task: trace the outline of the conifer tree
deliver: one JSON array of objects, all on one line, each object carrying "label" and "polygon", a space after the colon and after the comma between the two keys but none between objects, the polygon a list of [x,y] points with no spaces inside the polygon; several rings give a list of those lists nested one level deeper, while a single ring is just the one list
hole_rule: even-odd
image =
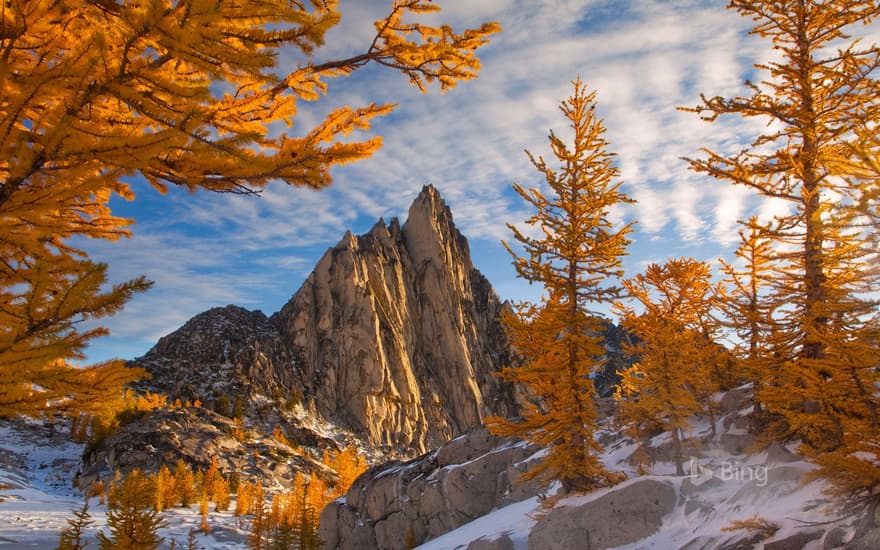
[{"label": "conifer tree", "polygon": [[228,510],[231,502],[229,482],[224,476],[218,476],[214,484],[212,495],[212,498],[215,504],[215,511],[219,512]]},{"label": "conifer tree", "polygon": [[565,491],[579,491],[617,482],[621,476],[606,470],[599,459],[600,447],[594,437],[597,419],[595,388],[591,377],[604,363],[601,342],[602,321],[594,307],[619,297],[619,289],[612,280],[622,274],[621,264],[632,225],[615,228],[610,219],[611,209],[630,201],[620,190],[617,168],[613,166],[613,154],[606,152],[605,127],[595,113],[596,92],[589,92],[578,78],[572,95],[559,106],[575,135],[571,148],[552,131],[549,137],[551,149],[560,166],[553,168],[542,158],[527,154],[546,182],[549,193],[515,184],[516,192],[537,211],[526,223],[538,229],[541,237],[533,237],[508,224],[527,256],[518,256],[506,242],[519,277],[544,285],[545,294],[541,305],[521,303],[515,312],[502,318],[514,349],[522,358],[523,366],[504,369],[502,378],[525,385],[534,399],[526,405],[521,420],[489,419],[488,424],[494,433],[518,435],[548,447],[549,455],[528,476],[560,479]]},{"label": "conifer tree", "polygon": [[[457,33],[449,27],[410,22],[410,17],[439,11],[439,7],[423,0],[392,0],[387,17],[376,23],[376,34],[363,50],[338,59],[325,59],[326,35],[341,19],[337,0],[248,0],[221,2],[155,0],[52,2],[13,0],[0,5],[0,243],[0,415],[41,413],[48,403],[91,403],[86,395],[97,382],[137,379],[144,372],[128,369],[119,361],[96,365],[84,373],[68,365],[67,359],[80,359],[89,340],[107,333],[102,327],[83,331],[80,321],[103,318],[118,311],[133,294],[150,288],[143,276],[106,288],[107,265],[94,262],[71,243],[82,237],[115,240],[128,235],[131,221],[112,214],[111,197],[135,198],[125,179],[138,174],[163,193],[170,186],[230,193],[254,193],[273,180],[313,189],[331,184],[330,167],[368,157],[381,145],[379,136],[361,141],[344,137],[355,130],[367,130],[372,120],[392,112],[394,105],[339,106],[317,123],[294,134],[270,135],[269,125],[293,126],[301,101],[317,101],[328,94],[328,82],[373,63],[401,73],[423,92],[434,82],[444,91],[478,74],[479,60],[475,53],[499,27],[495,22]],[[287,73],[279,67],[282,49],[292,65]]]},{"label": "conifer tree", "polygon": [[642,435],[650,433],[653,426],[659,423],[651,406],[651,400],[643,404],[640,398],[640,380],[644,375],[636,363],[620,373],[620,380],[615,388],[614,397],[616,404],[616,420],[620,425],[621,431],[632,438],[636,444],[636,449],[633,454],[638,474],[647,474],[648,468],[653,464],[653,460],[643,446]]},{"label": "conifer tree", "polygon": [[[874,424],[871,413],[877,409],[877,395],[871,391],[878,353],[876,300],[871,293],[879,281],[874,246],[877,240],[876,209],[877,126],[880,121],[880,97],[877,70],[880,65],[880,48],[850,38],[860,26],[874,22],[880,13],[880,5],[871,0],[799,0],[781,3],[764,0],[732,0],[729,6],[755,22],[753,34],[771,40],[777,59],[755,66],[767,76],[759,83],[747,82],[752,95],[734,98],[706,97],[694,110],[710,121],[729,114],[763,119],[768,130],[754,138],[750,147],[731,156],[706,150],[706,158],[691,161],[692,168],[719,179],[755,190],[759,195],[788,201],[791,211],[773,221],[766,234],[773,242],[781,262],[775,275],[780,285],[778,297],[786,305],[777,315],[785,347],[769,351],[779,356],[786,381],[777,387],[763,388],[764,401],[782,416],[811,454],[833,452],[838,458],[864,456],[852,453],[847,438],[865,439],[877,432],[864,432]],[[877,454],[873,451],[865,451],[871,458],[877,468]],[[794,348],[794,357],[786,359],[789,345]]]},{"label": "conifer tree", "polygon": [[161,513],[164,509],[173,507],[177,503],[175,480],[167,466],[163,465],[154,477],[155,493],[155,500],[154,509]]},{"label": "conifer tree", "polygon": [[639,357],[632,373],[624,373],[623,379],[627,382],[626,392],[618,394],[630,400],[637,398],[638,407],[624,407],[622,412],[634,415],[623,421],[644,423],[650,418],[671,434],[677,475],[684,475],[684,446],[683,435],[689,427],[690,417],[699,412],[706,412],[706,403],[701,401],[701,391],[695,389],[694,382],[700,379],[711,380],[711,373],[700,368],[710,363],[706,358],[717,354],[715,342],[708,341],[700,328],[700,318],[705,315],[705,310],[712,307],[710,278],[711,270],[708,265],[690,258],[668,260],[664,265],[652,264],[641,274],[623,283],[628,293],[637,304],[639,309],[622,303],[615,304],[615,308],[621,316],[622,326],[637,337],[637,343],[630,353]]},{"label": "conifer tree", "polygon": [[84,530],[88,528],[93,522],[88,511],[88,499],[85,499],[83,506],[78,509],[73,511],[74,517],[67,520],[68,527],[61,530],[59,544],[55,550],[83,550],[88,546],[88,542],[83,540]]},{"label": "conifer tree", "polygon": [[136,469],[115,483],[108,499],[107,508],[107,526],[111,535],[106,536],[102,530],[98,536],[100,550],[156,550],[164,540],[157,535],[157,530],[166,526],[160,515],[154,509],[154,486],[148,476]]},{"label": "conifer tree", "polygon": [[781,305],[774,296],[775,256],[771,240],[766,237],[769,226],[763,226],[753,216],[739,232],[740,243],[734,254],[742,267],[721,260],[722,270],[725,276],[724,299],[720,304],[728,320],[728,324],[740,340],[734,350],[740,361],[740,365],[751,380],[754,388],[753,395],[754,412],[759,415],[762,411],[761,399],[762,387],[766,384],[775,385],[774,378],[778,376],[781,365],[784,360],[780,354],[782,346],[773,338],[781,333],[777,326],[775,312]]},{"label": "conifer tree", "polygon": [[250,512],[252,517],[248,539],[248,547],[252,550],[267,550],[272,526],[270,510],[267,510],[265,499],[265,494],[263,488],[260,484],[253,485],[252,502],[250,508]]},{"label": "conifer tree", "polygon": [[196,488],[195,477],[192,470],[189,465],[184,462],[182,458],[176,462],[173,476],[176,500],[182,507],[187,507],[196,502],[197,493]]},{"label": "conifer tree", "polygon": [[201,531],[205,534],[210,534],[211,528],[208,519],[210,500],[207,492],[204,488],[200,495],[199,500],[200,526]]}]

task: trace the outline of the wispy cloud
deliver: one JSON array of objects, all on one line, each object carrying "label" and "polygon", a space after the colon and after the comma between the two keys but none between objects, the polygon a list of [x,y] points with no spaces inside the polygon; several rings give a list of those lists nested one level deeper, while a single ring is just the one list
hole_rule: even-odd
[{"label": "wispy cloud", "polygon": [[[780,205],[759,202],[749,193],[691,172],[681,157],[699,156],[701,147],[733,152],[763,127],[760,121],[722,120],[710,125],[676,108],[698,104],[700,94],[728,96],[744,92],[742,82],[752,71],[752,63],[768,56],[767,45],[747,34],[750,22],[708,0],[480,0],[436,0],[443,10],[433,21],[446,21],[459,29],[497,18],[505,30],[480,52],[483,68],[478,80],[462,83],[451,93],[422,95],[400,75],[381,67],[369,67],[348,78],[333,80],[327,101],[303,103],[293,132],[302,132],[335,105],[397,102],[393,114],[376,121],[370,135],[382,135],[385,146],[368,160],[334,169],[335,185],[321,192],[270,185],[260,198],[177,193],[132,208],[139,221],[134,239],[119,244],[93,243],[95,254],[109,262],[117,279],[144,273],[158,282],[155,290],[132,301],[127,310],[109,322],[118,338],[93,347],[95,357],[127,349],[129,355],[145,352],[149,342],[179,326],[186,318],[209,307],[231,303],[274,312],[300,284],[325,247],[334,244],[347,229],[364,232],[380,217],[405,217],[408,206],[424,184],[434,183],[452,208],[457,225],[471,241],[474,260],[506,298],[536,295],[536,290],[517,280],[498,241],[510,237],[505,222],[522,222],[530,213],[509,186],[515,181],[531,187],[543,183],[522,150],[547,155],[547,134],[551,128],[564,135],[566,125],[556,106],[571,93],[571,81],[579,76],[598,93],[598,112],[604,119],[627,193],[640,202],[615,214],[623,220],[637,220],[639,232],[626,267],[632,272],[664,256],[663,246],[672,246],[669,256],[685,253],[720,256],[734,244],[736,220],[757,211],[769,217]],[[328,47],[319,52],[320,61],[362,52],[373,36],[372,22],[387,13],[390,0],[342,3],[343,23],[328,35]],[[287,53],[281,58],[287,63],[304,62]]]}]

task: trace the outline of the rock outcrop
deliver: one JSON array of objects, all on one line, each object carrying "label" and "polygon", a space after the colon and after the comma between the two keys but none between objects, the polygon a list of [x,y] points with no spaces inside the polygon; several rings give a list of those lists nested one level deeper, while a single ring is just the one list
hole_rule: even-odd
[{"label": "rock outcrop", "polygon": [[115,471],[127,472],[135,468],[156,473],[163,465],[171,467],[180,459],[193,467],[204,470],[208,467],[212,458],[216,459],[221,473],[260,482],[268,489],[290,486],[296,473],[325,472],[326,468],[319,459],[321,449],[339,450],[336,442],[306,428],[287,426],[283,430],[291,440],[308,443],[308,447],[316,450],[315,456],[278,438],[264,434],[259,430],[243,428],[232,420],[200,406],[175,409],[159,409],[142,414],[140,419],[127,423],[116,433],[110,436],[92,452],[88,454],[78,475],[77,483],[80,488],[87,488],[94,480],[111,478]]},{"label": "rock outcrop", "polygon": [[652,479],[638,479],[606,493],[600,497],[581,505],[554,509],[534,526],[528,538],[529,550],[595,550],[633,543],[657,532],[662,524],[663,517],[674,510],[677,500],[676,489],[670,484]]},{"label": "rock outcrop", "polygon": [[261,311],[252,311],[233,305],[211,309],[195,316],[176,331],[164,337],[145,355],[130,363],[145,368],[152,377],[139,382],[138,387],[167,395],[171,401],[178,398],[184,401],[198,399],[210,407],[221,395],[231,402],[236,396],[253,397],[258,394],[270,396],[291,393],[299,384],[299,371],[292,358],[288,344],[277,329]]},{"label": "rock outcrop", "polygon": [[367,233],[358,237],[348,232],[337,245],[326,252],[305,282],[282,309],[268,319],[263,313],[232,306],[216,308],[197,315],[131,364],[146,368],[153,376],[139,387],[184,400],[198,399],[207,407],[226,413],[235,399],[246,401],[243,414],[250,421],[258,403],[264,410],[266,399],[280,405],[301,404],[304,412],[355,434],[366,448],[392,458],[411,458],[481,424],[486,414],[515,414],[513,388],[500,383],[493,373],[508,362],[509,349],[498,317],[503,307],[486,278],[472,265],[467,241],[455,227],[451,213],[435,188],[427,185],[412,205],[405,225],[381,220]]},{"label": "rock outcrop", "polygon": [[435,188],[427,185],[412,205],[405,226],[393,218],[388,225],[382,219],[364,236],[346,235],[336,246],[326,252],[298,292],[272,320],[301,359],[306,395],[310,395],[319,414],[347,426],[392,453],[407,449],[424,452],[481,423],[487,413],[510,414],[514,408],[512,391],[504,388],[492,374],[507,361],[508,348],[499,320],[502,305],[484,276],[473,267],[467,241],[455,227],[451,213]]},{"label": "rock outcrop", "polygon": [[537,482],[520,482],[520,475],[530,467],[537,447],[518,440],[492,436],[484,426],[457,438],[436,450],[410,462],[394,462],[375,467],[357,479],[343,498],[326,506],[320,517],[320,535],[328,549],[353,550],[365,548],[404,549],[457,528],[495,509],[536,495],[541,487]]}]

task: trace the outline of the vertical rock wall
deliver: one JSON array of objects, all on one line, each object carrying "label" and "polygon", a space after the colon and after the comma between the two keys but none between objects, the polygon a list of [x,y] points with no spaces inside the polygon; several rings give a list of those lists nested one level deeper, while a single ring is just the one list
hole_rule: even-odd
[{"label": "vertical rock wall", "polygon": [[366,235],[356,236],[349,233],[323,256],[302,287],[272,320],[302,359],[305,380],[317,410],[325,417],[348,424],[371,442],[394,451],[401,448],[422,451],[445,442],[453,436],[479,424],[487,413],[510,413],[514,401],[491,374],[507,360],[507,348],[498,319],[502,306],[487,280],[473,267],[466,239],[455,228],[451,213],[434,187],[426,186],[411,207],[406,224],[401,228],[396,218],[387,225],[381,219]]}]

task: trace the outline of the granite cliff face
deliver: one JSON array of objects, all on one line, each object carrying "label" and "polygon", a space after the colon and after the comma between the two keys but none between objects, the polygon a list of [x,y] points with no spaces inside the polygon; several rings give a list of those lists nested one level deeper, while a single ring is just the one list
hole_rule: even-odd
[{"label": "granite cliff face", "polygon": [[260,312],[229,305],[199,314],[132,363],[151,371],[152,379],[142,383],[142,387],[184,399],[198,398],[209,407],[244,397],[253,413],[255,400],[265,409],[265,398],[301,404],[304,411],[354,433],[368,447],[398,457],[414,456],[480,424],[487,414],[514,414],[514,394],[491,374],[508,361],[508,346],[498,319],[502,306],[488,281],[473,267],[466,239],[456,229],[450,211],[435,188],[427,186],[411,206],[406,224],[380,221],[365,235],[346,234],[337,245],[326,252],[300,289],[280,311],[268,318]]},{"label": "granite cliff face", "polygon": [[487,280],[473,267],[466,239],[456,230],[450,211],[434,187],[425,187],[409,210],[408,220],[402,228],[395,218],[387,225],[381,219],[366,235],[356,236],[349,233],[323,256],[302,287],[272,320],[300,359],[307,394],[312,398],[316,409],[323,417],[345,424],[371,442],[392,451],[402,448],[423,452],[476,425],[489,413],[509,414],[513,408],[512,392],[503,388],[491,374],[507,361],[508,347],[498,320],[502,306]]}]

